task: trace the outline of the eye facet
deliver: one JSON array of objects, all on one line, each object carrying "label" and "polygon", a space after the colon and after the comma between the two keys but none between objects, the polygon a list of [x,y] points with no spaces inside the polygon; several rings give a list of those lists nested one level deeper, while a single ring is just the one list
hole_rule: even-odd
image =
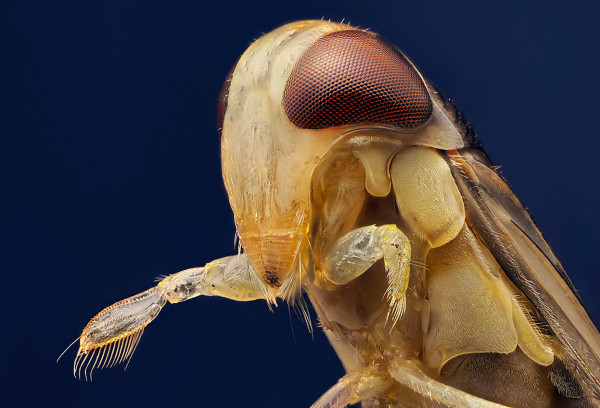
[{"label": "eye facet", "polygon": [[221,136],[224,120],[224,119],[227,108],[228,99],[230,86],[234,70],[237,65],[237,61],[229,72],[223,84],[218,97],[216,111],[216,118],[217,130]]},{"label": "eye facet", "polygon": [[376,35],[365,31],[355,30],[346,30],[332,33],[322,37],[306,50],[293,69],[284,89],[283,106],[288,119],[296,126],[307,129],[320,129],[363,122],[371,122],[395,125],[407,130],[415,130],[423,126],[432,115],[432,103],[424,83],[417,71],[400,51]]}]

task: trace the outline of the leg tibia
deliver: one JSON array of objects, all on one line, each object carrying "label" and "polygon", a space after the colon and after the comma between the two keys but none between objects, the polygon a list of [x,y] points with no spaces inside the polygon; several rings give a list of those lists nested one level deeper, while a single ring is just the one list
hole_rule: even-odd
[{"label": "leg tibia", "polygon": [[405,306],[405,293],[407,289],[410,270],[411,249],[409,239],[394,225],[384,225],[382,226],[369,226],[356,229],[343,236],[331,250],[326,260],[326,277],[328,281],[338,285],[346,284],[361,275],[380,259],[384,260],[388,283],[388,288],[385,295],[390,303],[390,311],[387,318],[394,324],[403,313]]}]

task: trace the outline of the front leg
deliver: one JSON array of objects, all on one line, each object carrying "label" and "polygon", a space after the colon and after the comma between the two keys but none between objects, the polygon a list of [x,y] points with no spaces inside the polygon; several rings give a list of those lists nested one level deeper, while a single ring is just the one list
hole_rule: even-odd
[{"label": "front leg", "polygon": [[393,389],[394,381],[388,373],[381,371],[376,367],[370,367],[361,371],[347,374],[343,377],[332,387],[321,396],[310,408],[343,408],[349,405],[367,401],[378,396],[387,394]]},{"label": "front leg", "polygon": [[219,296],[239,301],[247,301],[265,299],[270,303],[275,303],[275,298],[253,269],[245,255],[237,255],[219,259],[209,263],[202,267],[188,269],[166,277],[158,285],[138,294],[118,302],[102,310],[85,327],[79,339],[80,345],[74,364],[74,375],[80,377],[82,369],[86,378],[89,367],[91,373],[95,367],[113,366],[131,358],[145,328],[158,314],[166,303],[179,303],[201,295],[210,296]]},{"label": "front leg", "polygon": [[390,308],[387,317],[393,327],[404,311],[406,306],[406,299],[405,295],[408,285],[410,270],[411,247],[408,238],[395,225],[391,224],[380,226],[369,226],[356,229],[343,236],[336,244],[329,253],[326,260],[325,279],[334,284],[341,285],[348,283],[364,273],[377,261],[383,258],[388,281],[388,287],[386,291],[386,297],[390,304]]},{"label": "front leg", "polygon": [[503,405],[488,401],[437,381],[426,374],[419,365],[414,361],[401,360],[392,363],[390,372],[393,378],[403,386],[409,389],[418,395],[422,401],[420,406],[441,406],[451,408],[469,407],[472,408],[509,408]]}]

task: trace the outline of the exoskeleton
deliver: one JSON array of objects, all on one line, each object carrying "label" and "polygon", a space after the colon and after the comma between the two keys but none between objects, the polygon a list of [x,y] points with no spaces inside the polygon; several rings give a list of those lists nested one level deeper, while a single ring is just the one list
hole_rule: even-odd
[{"label": "exoskeleton", "polygon": [[235,64],[220,94],[217,113],[222,145],[222,171],[243,252],[165,277],[157,286],[102,310],[84,329],[74,367],[76,376],[129,359],[144,329],[167,302],[176,303],[198,296],[219,296],[242,301],[262,299],[274,305],[278,298],[297,304],[305,294],[310,300],[325,332],[347,372],[313,407],[341,407],[360,402],[366,407],[452,406],[495,407],[598,406],[600,394],[600,335],[583,308],[566,273],[517,197],[491,164],[471,127],[452,101],[424,79],[412,63],[399,50],[371,31],[326,21],[303,21],[285,25],[255,41]]}]

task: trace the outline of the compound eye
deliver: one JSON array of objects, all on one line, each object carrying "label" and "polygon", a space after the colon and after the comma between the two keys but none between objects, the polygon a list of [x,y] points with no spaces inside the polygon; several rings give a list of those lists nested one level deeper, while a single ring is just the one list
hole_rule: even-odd
[{"label": "compound eye", "polygon": [[432,114],[432,102],[422,79],[414,67],[399,50],[376,35],[368,32],[356,30],[347,30],[332,33],[322,37],[306,50],[293,69],[284,89],[283,106],[288,119],[296,126],[307,129],[322,129],[337,126],[368,122],[395,125],[408,131],[418,129],[426,124]]},{"label": "compound eye", "polygon": [[230,86],[234,70],[237,65],[237,61],[229,72],[223,84],[218,97],[216,111],[216,119],[217,129],[220,135],[222,135],[222,132],[225,114],[227,109],[228,99]]}]

